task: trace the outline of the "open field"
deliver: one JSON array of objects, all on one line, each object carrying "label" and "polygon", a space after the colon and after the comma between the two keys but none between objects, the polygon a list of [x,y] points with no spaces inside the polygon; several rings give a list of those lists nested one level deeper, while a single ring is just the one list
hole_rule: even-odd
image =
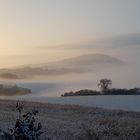
[{"label": "open field", "polygon": [[[93,108],[85,107],[70,105],[58,105],[43,103],[24,102],[24,112],[25,112],[29,111],[35,107],[35,108],[39,110],[39,113],[37,117],[36,115],[36,119],[37,123],[38,121],[42,123],[43,127],[44,133],[42,137],[48,137],[52,140],[139,140],[140,138],[140,113],[138,112],[129,112],[116,110],[116,111],[97,108]],[[16,101],[2,100],[0,100],[0,129],[7,131],[7,128],[13,126],[16,119],[17,119],[18,115],[15,108]]]}]

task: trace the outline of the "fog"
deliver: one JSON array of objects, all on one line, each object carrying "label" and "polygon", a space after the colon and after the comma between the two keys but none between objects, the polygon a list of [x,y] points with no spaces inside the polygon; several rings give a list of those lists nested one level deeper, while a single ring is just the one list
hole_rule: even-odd
[{"label": "fog", "polygon": [[[48,59],[51,61],[42,61],[38,56],[39,62],[30,61],[33,63],[27,65],[22,63],[24,65],[6,69],[0,69],[1,73],[5,72],[17,74],[28,75],[29,77],[21,79],[1,79],[1,83],[11,84],[15,84],[20,85],[24,87],[31,88],[34,96],[59,96],[67,91],[73,91],[83,89],[98,89],[97,85],[99,80],[103,78],[108,78],[112,80],[114,88],[132,88],[140,86],[140,76],[139,72],[140,66],[140,41],[139,43],[140,35],[138,34],[130,34],[132,35],[119,36],[102,40],[101,41],[97,41],[93,43],[92,41],[86,43],[80,44],[74,44],[68,45],[56,46],[49,48],[54,56],[59,59]],[[44,47],[37,48],[42,52],[44,52],[41,57],[45,57],[46,54],[49,53]],[[42,70],[44,72],[45,67],[45,73],[42,74]],[[61,57],[57,57],[60,55],[61,53]],[[39,68],[36,70],[33,68]],[[46,73],[46,68],[48,70]]]}]

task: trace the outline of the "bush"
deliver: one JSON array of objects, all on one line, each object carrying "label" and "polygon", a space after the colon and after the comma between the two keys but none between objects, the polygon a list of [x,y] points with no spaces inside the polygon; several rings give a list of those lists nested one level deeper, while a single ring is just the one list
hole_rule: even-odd
[{"label": "bush", "polygon": [[[0,140],[40,140],[40,138],[43,133],[41,129],[42,129],[42,127],[41,123],[36,123],[35,116],[39,113],[38,110],[33,109],[31,112],[28,112],[22,115],[23,105],[24,104],[18,103],[16,104],[16,108],[19,114],[18,118],[15,123],[14,127],[12,129],[8,129],[9,131],[8,133],[4,132],[3,133],[2,137],[0,137]],[[50,139],[45,139],[48,140]]]}]

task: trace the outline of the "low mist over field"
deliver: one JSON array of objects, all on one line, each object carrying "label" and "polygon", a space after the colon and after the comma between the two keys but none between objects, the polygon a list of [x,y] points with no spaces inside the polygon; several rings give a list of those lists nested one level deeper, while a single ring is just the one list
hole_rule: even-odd
[{"label": "low mist over field", "polygon": [[[140,64],[139,59],[139,51],[140,53],[139,41],[140,37],[139,34],[130,34],[132,35],[118,36],[98,41],[91,45],[90,43],[75,46],[71,45],[66,45],[66,50],[64,46],[55,46],[49,49],[54,50],[52,57],[59,54],[63,55],[57,59],[59,60],[48,59],[50,60],[49,62],[47,58],[39,63],[32,61],[32,63],[27,64],[23,64],[9,68],[0,69],[0,77],[2,82],[13,84],[22,84],[29,88],[33,89],[37,87],[41,90],[37,90],[40,94],[38,95],[53,96],[59,96],[63,93],[67,91],[85,89],[98,89],[97,85],[98,81],[102,78],[108,78],[112,79],[114,88],[130,88],[139,87],[140,80],[139,73]],[[48,54],[48,50],[44,47],[40,48],[35,48],[43,50],[44,54],[42,54],[42,57]],[[40,58],[35,55],[35,59]],[[44,86],[40,86],[42,82]],[[32,83],[32,87],[30,84],[28,83]],[[39,84],[33,84],[37,82]],[[65,56],[67,53],[67,57]]]}]

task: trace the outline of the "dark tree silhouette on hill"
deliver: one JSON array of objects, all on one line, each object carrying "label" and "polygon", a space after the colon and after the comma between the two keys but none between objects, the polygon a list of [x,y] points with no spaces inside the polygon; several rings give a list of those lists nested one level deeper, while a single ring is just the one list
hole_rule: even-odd
[{"label": "dark tree silhouette on hill", "polygon": [[112,80],[108,79],[101,79],[98,84],[98,86],[101,90],[101,91],[103,94],[109,90],[112,86]]}]

